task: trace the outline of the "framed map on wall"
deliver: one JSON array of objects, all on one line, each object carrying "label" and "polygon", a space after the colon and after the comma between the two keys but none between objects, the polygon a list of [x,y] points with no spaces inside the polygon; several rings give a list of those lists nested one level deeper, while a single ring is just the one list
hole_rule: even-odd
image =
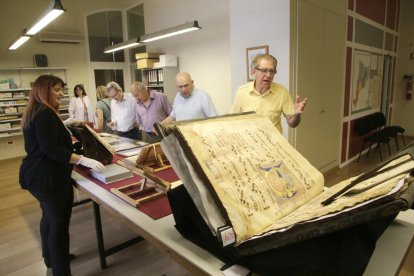
[{"label": "framed map on wall", "polygon": [[381,91],[382,67],[382,57],[381,55],[359,50],[355,50],[354,54],[353,67],[352,89],[351,108],[352,114],[371,109],[378,108]]}]

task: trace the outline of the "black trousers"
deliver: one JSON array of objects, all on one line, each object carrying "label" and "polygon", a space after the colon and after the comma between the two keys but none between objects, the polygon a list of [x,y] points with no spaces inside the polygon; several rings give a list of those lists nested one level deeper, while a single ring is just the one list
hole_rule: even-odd
[{"label": "black trousers", "polygon": [[122,137],[124,137],[136,140],[141,140],[140,130],[137,128],[132,128],[132,129],[126,132],[116,131],[116,134]]},{"label": "black trousers", "polygon": [[160,142],[162,139],[162,137],[150,132],[148,132],[142,131],[141,134],[142,134],[142,138],[141,140],[143,141],[151,144],[152,143]]},{"label": "black trousers", "polygon": [[73,188],[69,184],[64,190],[54,191],[30,191],[33,196],[39,201],[42,212],[42,217],[40,223],[40,232],[42,248],[42,255],[47,268],[52,267],[53,275],[71,275],[69,251],[69,225],[71,216],[73,200]]}]

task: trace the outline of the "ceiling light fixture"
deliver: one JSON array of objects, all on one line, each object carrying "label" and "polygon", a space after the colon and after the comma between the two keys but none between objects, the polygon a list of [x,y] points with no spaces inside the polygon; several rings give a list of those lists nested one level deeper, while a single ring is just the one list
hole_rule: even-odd
[{"label": "ceiling light fixture", "polygon": [[26,36],[24,35],[20,37],[15,41],[14,42],[8,49],[10,50],[14,50],[18,48],[26,42],[30,37],[31,36]]},{"label": "ceiling light fixture", "polygon": [[12,44],[8,49],[10,50],[14,50],[16,49],[26,42],[29,38],[37,33],[54,20],[59,16],[65,12],[65,10],[62,5],[60,1],[61,0],[53,0],[50,5],[47,12],[38,20],[33,24],[29,27],[25,29],[23,36],[20,37],[14,42]]},{"label": "ceiling light fixture", "polygon": [[110,53],[128,48],[135,47],[141,44],[143,44],[138,41],[139,40],[138,38],[134,38],[123,42],[112,45],[104,48],[104,53]]},{"label": "ceiling light fixture", "polygon": [[201,28],[198,24],[197,20],[194,21],[186,23],[173,27],[169,28],[150,34],[141,36],[138,42],[145,43],[165,38],[177,35],[196,30],[201,29]]},{"label": "ceiling light fixture", "polygon": [[198,24],[198,21],[194,21],[183,24],[150,34],[144,35],[138,38],[134,38],[120,43],[109,46],[104,49],[104,53],[111,53],[116,51],[125,49],[138,46],[144,44],[144,43],[161,39],[196,30],[201,29]]}]

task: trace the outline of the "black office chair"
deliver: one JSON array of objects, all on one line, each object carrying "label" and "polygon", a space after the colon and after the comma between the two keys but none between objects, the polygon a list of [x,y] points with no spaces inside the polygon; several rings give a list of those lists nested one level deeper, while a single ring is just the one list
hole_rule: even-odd
[{"label": "black office chair", "polygon": [[366,156],[367,158],[371,149],[372,145],[376,144],[379,152],[380,159],[382,162],[381,144],[388,145],[388,151],[391,156],[391,152],[389,144],[390,137],[385,134],[387,133],[378,130],[378,125],[376,117],[372,114],[371,114],[363,118],[356,120],[354,126],[357,133],[361,137],[363,142],[359,154],[357,161],[359,161],[363,150],[364,150],[366,144],[370,143]]},{"label": "black office chair", "polygon": [[401,134],[402,139],[404,147],[406,145],[405,142],[404,135],[405,129],[400,126],[396,125],[394,125],[386,126],[386,119],[385,115],[381,112],[376,112],[378,113],[374,113],[378,121],[379,125],[381,125],[380,130],[385,133],[385,135],[389,137],[394,139],[397,151],[399,150],[398,134]]}]

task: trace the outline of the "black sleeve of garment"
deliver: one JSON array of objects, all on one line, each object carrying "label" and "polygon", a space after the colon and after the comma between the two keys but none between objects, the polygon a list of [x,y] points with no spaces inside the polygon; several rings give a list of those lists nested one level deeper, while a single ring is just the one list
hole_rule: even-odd
[{"label": "black sleeve of garment", "polygon": [[34,121],[34,125],[36,132],[36,137],[39,144],[39,147],[42,152],[51,159],[61,163],[65,163],[68,164],[71,156],[73,152],[72,145],[66,144],[65,140],[70,138],[64,136],[69,136],[69,134],[58,116],[53,110],[47,108],[47,109],[39,113],[37,117]]}]

